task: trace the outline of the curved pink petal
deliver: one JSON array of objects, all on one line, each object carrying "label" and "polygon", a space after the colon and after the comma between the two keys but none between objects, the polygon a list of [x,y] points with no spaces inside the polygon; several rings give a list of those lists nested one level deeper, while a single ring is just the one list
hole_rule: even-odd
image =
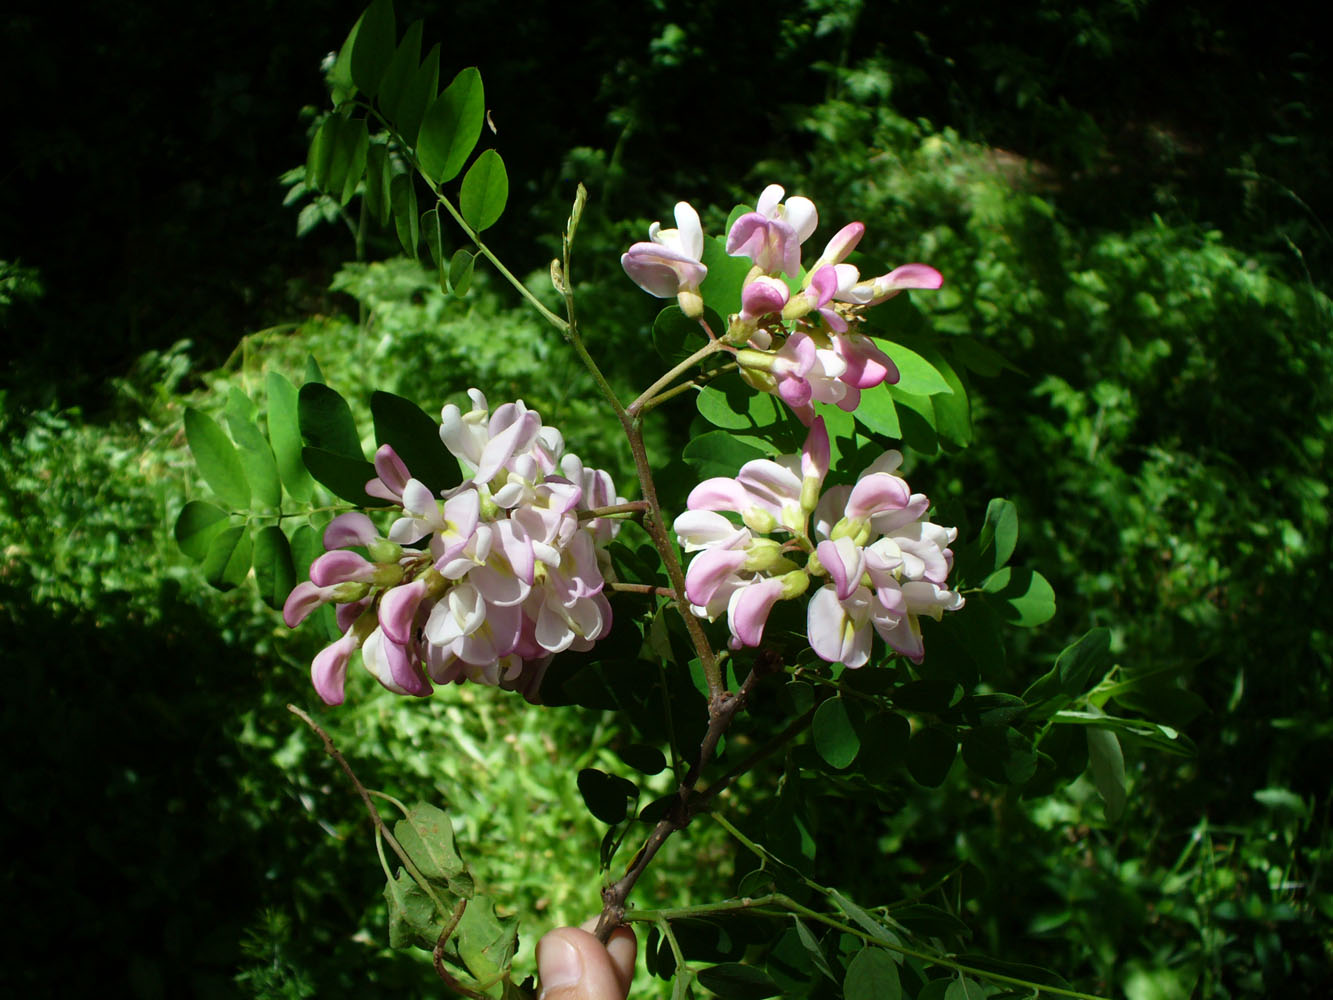
[{"label": "curved pink petal", "polygon": [[751,506],[751,499],[747,490],[737,480],[724,477],[713,477],[694,487],[687,499],[687,507],[691,510],[709,510],[714,511],[727,510],[740,512]]},{"label": "curved pink petal", "polygon": [[400,585],[389,589],[381,597],[378,614],[380,625],[385,635],[390,641],[401,644],[408,644],[413,638],[415,617],[420,604],[426,593],[426,583],[422,580],[415,580],[410,583]]},{"label": "curved pink petal", "polygon": [[840,662],[850,668],[860,667],[868,660],[870,644],[869,613],[869,602],[867,598],[858,602],[855,595],[847,602],[840,601],[831,585],[820,588],[811,598],[807,611],[807,634],[812,650],[827,662]]},{"label": "curved pink petal", "polygon": [[767,618],[773,606],[781,596],[784,588],[781,579],[767,578],[739,589],[732,595],[728,612],[728,622],[734,638],[739,645],[751,647],[758,646],[761,641]]},{"label": "curved pink petal", "polygon": [[767,276],[760,276],[746,286],[742,291],[742,306],[741,315],[749,319],[755,319],[773,313],[781,312],[790,297],[790,290],[784,282]]},{"label": "curved pink petal", "polygon": [[316,609],[331,600],[332,587],[320,587],[308,581],[296,585],[284,603],[283,612],[283,620],[289,628],[295,628]]},{"label": "curved pink petal", "polygon": [[865,225],[861,222],[855,221],[846,225],[833,236],[827,244],[819,260],[818,264],[840,264],[855,248],[865,233]]},{"label": "curved pink petal", "polygon": [[722,549],[709,549],[697,555],[691,563],[686,574],[686,596],[693,605],[706,606],[720,586],[744,564],[748,555],[744,550]]},{"label": "curved pink petal", "polygon": [[355,636],[348,634],[323,649],[313,660],[311,668],[312,683],[319,697],[328,705],[335,706],[342,704],[345,696],[344,691],[347,669],[351,654],[358,647]]},{"label": "curved pink petal", "polygon": [[655,297],[664,298],[674,297],[683,289],[697,289],[707,275],[707,268],[700,261],[676,252],[658,243],[647,242],[634,244],[621,258],[622,266],[630,278],[642,289]]},{"label": "curved pink petal", "polygon": [[861,389],[871,388],[885,382],[896,385],[900,376],[895,363],[869,338],[859,334],[834,337],[835,348],[847,367],[841,378],[845,383]]},{"label": "curved pink petal", "polygon": [[345,582],[371,582],[377,567],[357,553],[346,550],[335,550],[326,553],[315,559],[310,568],[310,582],[319,587],[326,587]]},{"label": "curved pink petal", "polygon": [[819,560],[833,581],[837,598],[841,601],[847,600],[861,584],[861,579],[865,571],[865,560],[862,550],[851,539],[844,537],[835,541],[825,540],[819,543],[816,550]]},{"label": "curved pink petal", "polygon": [[387,661],[391,676],[396,685],[405,693],[418,696],[425,696],[432,693],[432,686],[426,678],[419,661],[411,652],[407,645],[394,642],[386,636],[382,643],[382,651]]},{"label": "curved pink petal", "polygon": [[335,517],[327,526],[323,535],[323,543],[326,550],[332,550],[358,546],[369,546],[380,538],[378,530],[368,516],[359,512],[348,512]]},{"label": "curved pink petal", "polygon": [[885,474],[875,474],[862,478],[854,485],[846,507],[847,516],[854,518],[868,518],[884,511],[901,509],[908,504],[911,494],[907,483],[899,477]]}]

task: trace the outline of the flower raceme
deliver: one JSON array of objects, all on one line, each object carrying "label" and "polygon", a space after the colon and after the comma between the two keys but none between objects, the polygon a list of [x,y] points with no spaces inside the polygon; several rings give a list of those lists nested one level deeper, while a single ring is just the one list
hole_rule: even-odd
[{"label": "flower raceme", "polygon": [[312,563],[309,580],[296,586],[284,604],[284,621],[293,628],[322,604],[334,604],[341,637],[316,655],[311,678],[320,697],[330,705],[343,702],[347,668],[358,649],[364,666],[383,685],[398,694],[428,695],[434,683],[473,681],[518,690],[533,700],[551,656],[566,649],[587,649],[611,630],[611,609],[604,595],[604,548],[619,528],[615,519],[585,516],[591,510],[621,502],[607,472],[586,468],[576,455],[565,453],[562,436],[520,401],[490,410],[484,395],[474,388],[469,413],[449,404],[442,412],[441,440],[472,476],[440,497],[415,478],[390,446],[381,447],[375,458],[376,477],[365,489],[401,509],[385,536],[363,512],[342,513],[327,526],[323,541],[327,551]]},{"label": "flower raceme", "polygon": [[[747,462],[733,480],[721,476],[698,484],[672,527],[686,552],[695,554],[686,573],[686,595],[695,614],[712,620],[726,613],[733,648],[759,645],[769,612],[778,600],[798,598],[815,586],[807,607],[807,634],[812,650],[824,660],[856,668],[868,662],[874,632],[892,648],[918,663],[924,655],[919,619],[923,614],[936,618],[963,606],[963,596],[946,588],[956,531],[923,520],[930,502],[923,494],[912,494],[905,480],[896,475],[902,454],[890,450],[859,475],[855,484],[822,489],[829,466],[829,442],[822,418],[814,419],[800,454]],[[739,525],[723,513],[738,515]]]},{"label": "flower raceme", "polygon": [[[753,261],[723,340],[736,357],[743,378],[755,388],[778,395],[808,427],[815,418],[814,402],[830,403],[850,412],[859,404],[862,391],[900,378],[895,364],[870,338],[854,329],[868,310],[907,289],[938,289],[944,280],[937,270],[921,263],[904,264],[879,277],[863,280],[857,267],[846,262],[866,231],[863,222],[851,222],[836,233],[808,269],[802,271],[801,248],[817,229],[819,218],[815,204],[800,195],[784,199],[785,189],[774,183],[761,192],[754,210],[737,217],[725,238],[726,253]],[[662,230],[656,222],[650,229],[651,242],[634,244],[621,259],[627,273],[642,288],[661,299],[676,296],[685,314],[696,319],[704,314],[700,288],[708,273],[702,262],[703,234],[697,213],[684,201],[676,205],[677,230]]]}]

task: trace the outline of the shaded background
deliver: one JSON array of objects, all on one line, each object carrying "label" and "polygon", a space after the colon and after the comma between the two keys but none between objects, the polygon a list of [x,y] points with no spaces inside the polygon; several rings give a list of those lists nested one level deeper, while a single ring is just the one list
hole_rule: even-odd
[{"label": "shaded background", "polygon": [[[941,495],[1011,497],[1024,516],[1024,555],[1056,583],[1061,614],[1008,665],[1022,677],[1092,623],[1113,625],[1126,670],[1169,668],[1176,714],[1201,748],[1197,764],[1132,759],[1135,803],[1121,826],[1030,816],[1007,829],[957,781],[884,832],[901,859],[945,839],[982,874],[983,938],[1000,955],[1046,961],[1092,989],[1127,989],[1133,996],[1262,995],[1284,983],[1327,989],[1330,714],[1330,534],[1325,466],[1333,425],[1329,293],[1330,76],[1327,49],[1308,14],[1235,3],[856,4],[853,3],[514,4],[497,25],[492,4],[399,5],[400,24],[422,15],[447,67],[479,65],[514,188],[491,244],[520,271],[542,269],[580,178],[593,194],[583,245],[589,313],[632,326],[651,317],[617,273],[616,254],[679,197],[716,206],[711,224],[774,178],[826,205],[826,224],[856,208],[886,259],[926,259],[946,272],[949,294],[932,303],[938,329],[984,337],[1020,370],[978,385],[978,443],[938,467]],[[9,107],[0,222],[0,320],[4,329],[0,613],[11,676],[4,707],[7,896],[25,915],[0,981],[106,989],[153,996],[428,990],[418,965],[340,936],[378,891],[362,845],[312,840],[309,794],[330,795],[320,758],[274,712],[305,693],[301,656],[245,595],[213,596],[173,552],[167,532],[187,473],[178,431],[181,398],[216,379],[247,332],[343,318],[369,299],[364,284],[329,285],[352,252],[346,232],[322,225],[300,239],[277,177],[304,160],[309,109],[325,104],[318,60],[339,45],[360,7],[293,1],[198,9],[152,5],[17,5],[0,40]],[[619,352],[617,376],[635,382],[634,352]],[[355,829],[355,809],[337,802],[331,822]],[[281,966],[285,977],[263,986],[250,969]],[[421,755],[408,740],[389,757]]]}]

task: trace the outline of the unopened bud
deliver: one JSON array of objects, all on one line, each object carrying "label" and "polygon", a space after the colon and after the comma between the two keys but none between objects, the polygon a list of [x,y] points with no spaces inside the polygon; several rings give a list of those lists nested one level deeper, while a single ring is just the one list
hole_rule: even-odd
[{"label": "unopened bud", "polygon": [[736,360],[742,369],[754,370],[768,372],[772,370],[776,356],[773,352],[761,351],[750,349],[746,349],[736,352]]},{"label": "unopened bud", "polygon": [[761,535],[770,534],[777,526],[777,519],[768,511],[761,507],[750,507],[741,513],[743,523],[753,531]]},{"label": "unopened bud", "polygon": [[807,295],[802,293],[791,298],[782,310],[782,318],[786,321],[792,321],[804,317],[815,308],[815,302]]},{"label": "unopened bud", "polygon": [[385,564],[396,563],[402,556],[403,550],[400,545],[387,539],[381,538],[371,544],[368,548],[368,554],[371,561],[378,564]]},{"label": "unopened bud", "polygon": [[679,291],[677,295],[678,304],[685,316],[692,319],[700,319],[704,313],[704,302],[698,290],[691,288],[684,288]]},{"label": "unopened bud", "polygon": [[810,578],[807,571],[799,569],[784,574],[777,578],[783,583],[783,590],[779,599],[792,599],[800,596],[805,593],[809,586]]},{"label": "unopened bud", "polygon": [[371,585],[363,582],[346,582],[335,585],[330,592],[330,597],[333,603],[342,604],[354,603],[363,599],[370,591]]},{"label": "unopened bud", "polygon": [[378,587],[390,587],[400,583],[404,575],[403,567],[395,563],[377,566],[372,576],[372,582]]}]

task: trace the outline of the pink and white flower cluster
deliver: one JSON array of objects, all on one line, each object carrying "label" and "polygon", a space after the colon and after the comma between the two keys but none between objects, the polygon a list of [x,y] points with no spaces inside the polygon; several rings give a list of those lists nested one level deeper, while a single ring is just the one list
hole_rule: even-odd
[{"label": "pink and white flower cluster", "polygon": [[381,447],[375,458],[376,477],[365,488],[403,510],[383,537],[367,515],[355,511],[335,517],[324,533],[325,552],[311,565],[310,580],[295,587],[284,606],[284,620],[293,628],[321,604],[334,603],[342,637],[315,656],[311,676],[319,696],[331,706],[342,703],[348,662],[359,648],[363,665],[382,685],[399,694],[429,695],[434,683],[473,681],[518,690],[532,700],[552,655],[567,649],[586,650],[611,630],[612,611],[604,595],[604,547],[619,529],[614,518],[587,517],[587,512],[622,502],[607,472],[585,467],[576,455],[564,451],[563,437],[520,401],[501,405],[492,413],[482,392],[472,389],[469,413],[451,404],[443,408],[440,435],[446,447],[471,474],[462,484],[439,497],[414,477],[390,446]]},{"label": "pink and white flower cluster", "polygon": [[[778,600],[797,598],[816,585],[807,607],[807,633],[810,646],[822,659],[855,668],[868,662],[874,632],[896,651],[919,663],[924,655],[919,618],[962,608],[964,597],[946,587],[957,531],[923,520],[930,503],[924,494],[914,494],[896,472],[903,456],[889,450],[859,475],[855,485],[822,488],[829,467],[830,443],[821,417],[815,419],[800,454],[747,462],[734,479],[719,477],[704,481],[689,494],[687,511],[676,518],[673,528],[685,551],[696,553],[686,572],[686,595],[695,614],[712,620],[726,613],[733,648],[759,645],[770,610]],[[722,512],[739,515],[739,525]]]},{"label": "pink and white flower cluster", "polygon": [[[863,280],[857,267],[846,261],[866,232],[863,222],[848,223],[833,236],[818,259],[802,271],[801,248],[818,227],[818,212],[811,200],[796,195],[783,202],[784,189],[774,183],[763,190],[754,210],[737,217],[726,237],[726,253],[753,261],[723,340],[734,350],[744,378],[754,387],[779,395],[808,427],[815,418],[814,402],[832,403],[849,412],[858,406],[862,391],[900,378],[894,362],[868,337],[852,329],[864,311],[908,289],[938,289],[944,279],[934,268],[918,263],[902,265],[881,276]],[[641,288],[660,298],[676,296],[684,312],[695,319],[704,314],[700,288],[708,273],[703,261],[704,236],[697,212],[683,201],[674,208],[678,229],[664,231],[657,222],[650,227],[650,242],[634,244],[621,260],[626,271]]]}]

